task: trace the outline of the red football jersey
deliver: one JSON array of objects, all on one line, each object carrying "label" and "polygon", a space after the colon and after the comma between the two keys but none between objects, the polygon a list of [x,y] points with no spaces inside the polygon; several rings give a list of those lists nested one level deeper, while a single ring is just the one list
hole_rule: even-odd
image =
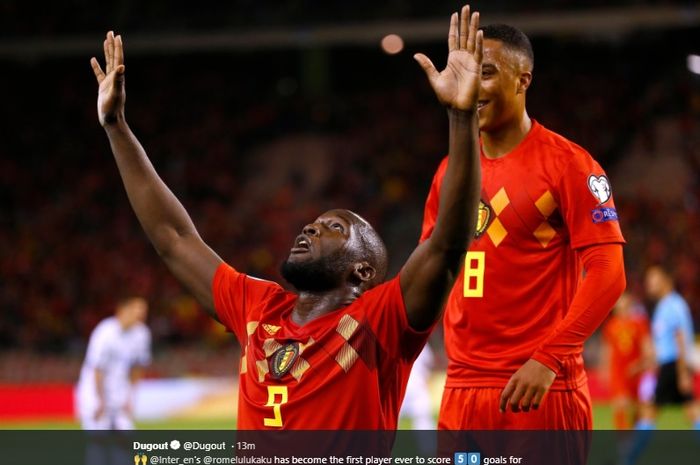
[{"label": "red football jersey", "polygon": [[[574,253],[575,249],[602,243],[623,243],[609,181],[602,169],[585,150],[533,120],[532,128],[520,144],[507,155],[497,159],[490,159],[481,154],[482,190],[476,235],[466,255],[465,265],[449,297],[444,317],[445,345],[449,360],[447,387],[503,387],[515,371],[536,352],[566,314],[583,273]],[[552,387],[554,391],[575,388],[586,382],[580,347],[575,355],[562,356],[562,366]],[[445,158],[435,175],[426,204],[421,241],[431,235],[437,215],[440,189],[447,163]]]},{"label": "red football jersey", "polygon": [[416,332],[409,327],[398,277],[367,291],[350,305],[324,315],[302,326],[297,325],[290,317],[298,295],[284,290],[279,284],[250,277],[223,263],[217,270],[213,283],[213,292],[218,318],[227,329],[235,334],[242,347],[239,388],[238,429],[363,429],[395,429],[411,366],[427,340],[430,331]]},{"label": "red football jersey", "polygon": [[605,341],[608,345],[610,349],[611,362],[611,375],[622,378],[627,377],[630,366],[639,361],[642,356],[642,348],[644,339],[650,335],[649,324],[646,318],[634,316],[622,317],[612,315],[603,327],[602,333]]}]

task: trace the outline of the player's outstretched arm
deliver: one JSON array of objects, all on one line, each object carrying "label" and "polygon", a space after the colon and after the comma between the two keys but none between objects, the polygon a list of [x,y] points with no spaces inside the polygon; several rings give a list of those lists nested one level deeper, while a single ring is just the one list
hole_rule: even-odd
[{"label": "player's outstretched arm", "polygon": [[585,342],[605,319],[625,288],[626,284],[622,245],[617,243],[593,245],[576,250],[576,258],[581,260],[585,274],[585,278],[577,290],[564,318],[554,328],[526,362],[513,374],[501,393],[499,409],[503,413],[509,408],[511,412],[529,412],[531,408],[537,410],[542,403],[558,372],[564,368],[564,360],[569,357],[578,353]]},{"label": "player's outstretched arm", "polygon": [[469,6],[464,6],[460,17],[456,12],[452,15],[448,40],[449,51],[447,65],[443,71],[438,71],[426,55],[418,54],[414,57],[424,70],[440,102],[447,107],[449,120],[449,157],[440,197],[439,210],[433,234],[416,248],[401,271],[401,286],[409,322],[414,329],[421,330],[430,326],[440,315],[445,299],[451,288],[458,273],[475,228],[480,188],[480,173],[477,114],[477,104],[481,75],[483,40],[482,32],[478,31],[479,12],[470,13]]},{"label": "player's outstretched arm", "polygon": [[105,129],[124,185],[130,202],[143,228],[157,251],[177,278],[190,290],[211,315],[215,317],[211,285],[215,271],[222,261],[201,239],[185,209],[156,173],[143,148],[128,126],[125,117],[125,71],[122,38],[110,31],[104,41],[105,69],[101,68],[96,58],[91,58],[91,64],[99,86],[97,105],[99,122]]}]

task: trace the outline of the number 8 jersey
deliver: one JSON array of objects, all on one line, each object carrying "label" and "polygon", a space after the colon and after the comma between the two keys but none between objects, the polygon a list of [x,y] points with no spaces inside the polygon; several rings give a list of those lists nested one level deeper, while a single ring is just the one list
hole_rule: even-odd
[{"label": "number 8 jersey", "polygon": [[[556,327],[566,314],[582,275],[574,250],[597,244],[624,242],[620,229],[609,181],[602,169],[585,150],[533,120],[532,129],[516,148],[501,158],[490,159],[481,154],[482,191],[475,237],[466,255],[464,268],[449,297],[444,318],[445,345],[449,361],[446,387],[503,387],[516,370],[530,358],[557,358],[562,367],[551,389],[564,390],[578,388],[586,382],[581,345],[574,355],[557,356],[546,352],[545,344],[549,338],[556,337]],[[437,215],[440,188],[447,164],[445,157],[436,174],[427,200],[421,241],[431,236]]]}]

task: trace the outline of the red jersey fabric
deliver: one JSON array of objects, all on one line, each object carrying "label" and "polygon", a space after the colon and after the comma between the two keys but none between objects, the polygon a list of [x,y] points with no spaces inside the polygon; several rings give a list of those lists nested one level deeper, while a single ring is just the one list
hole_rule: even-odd
[{"label": "red jersey fabric", "polygon": [[641,373],[630,374],[631,367],[641,359],[644,338],[649,336],[649,323],[644,317],[620,317],[613,315],[605,324],[602,331],[603,337],[610,350],[610,388],[612,396],[628,396],[636,399]]},{"label": "red jersey fabric", "polygon": [[298,295],[284,290],[279,284],[254,278],[241,273],[224,263],[218,268],[213,281],[213,292],[216,311],[221,323],[236,336],[242,347],[239,388],[238,429],[248,430],[271,429],[299,429],[322,430],[333,429],[392,430],[396,428],[399,410],[412,364],[426,342],[430,331],[419,332],[412,330],[408,323],[398,276],[364,293],[350,305],[324,315],[300,327],[290,319]]},{"label": "red jersey fabric", "polygon": [[502,413],[498,410],[502,389],[498,388],[445,388],[441,404],[438,430],[522,430],[539,431],[547,429],[562,430],[592,430],[592,405],[587,385],[573,391],[562,391],[548,392],[545,400],[537,410],[533,409],[526,413],[514,413],[508,409]]},{"label": "red jersey fabric", "polygon": [[[466,255],[465,266],[448,299],[444,317],[445,345],[449,360],[446,387],[503,387],[518,368],[543,346],[568,310],[581,279],[581,265],[574,250],[597,244],[624,243],[618,222],[609,182],[603,170],[584,149],[533,121],[531,130],[514,150],[499,159],[490,159],[481,154],[482,192],[476,235]],[[585,385],[581,343],[574,353],[551,354],[560,364],[552,390],[569,390]],[[447,164],[445,158],[435,175],[426,204],[421,240],[428,238],[432,232],[437,214],[441,184]]]}]

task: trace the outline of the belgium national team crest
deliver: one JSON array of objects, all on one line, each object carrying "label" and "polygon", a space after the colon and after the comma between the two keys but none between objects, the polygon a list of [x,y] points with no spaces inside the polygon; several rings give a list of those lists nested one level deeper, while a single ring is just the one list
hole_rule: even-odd
[{"label": "belgium national team crest", "polygon": [[480,200],[478,210],[477,222],[476,226],[475,237],[477,238],[481,236],[484,232],[489,224],[491,217],[491,210],[489,206],[482,200]]},{"label": "belgium national team crest", "polygon": [[291,368],[299,355],[299,342],[291,342],[286,344],[275,352],[270,360],[271,372],[274,378],[279,379],[283,377]]}]

